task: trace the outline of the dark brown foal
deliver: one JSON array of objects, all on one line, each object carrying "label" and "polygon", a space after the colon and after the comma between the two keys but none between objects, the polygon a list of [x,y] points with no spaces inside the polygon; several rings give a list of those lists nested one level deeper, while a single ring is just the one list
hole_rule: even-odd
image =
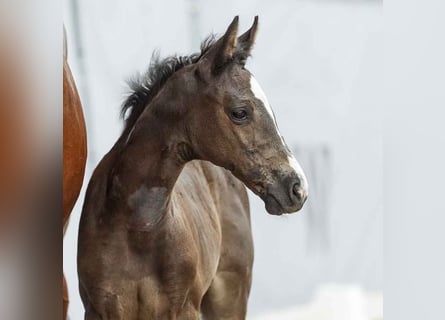
[{"label": "dark brown foal", "polygon": [[86,311],[86,319],[199,319],[201,313],[205,319],[245,319],[252,274],[253,250],[248,199],[243,183],[264,200],[268,212],[277,215],[299,211],[307,197],[307,183],[303,173],[277,129],[275,118],[263,91],[252,75],[244,66],[253,44],[257,28],[257,19],[247,32],[237,38],[238,18],[236,17],[219,40],[206,42],[200,54],[154,62],[146,75],[133,85],[134,92],[123,107],[128,119],[123,134],[95,170],[87,191],[79,231],[78,266],[81,294]]}]

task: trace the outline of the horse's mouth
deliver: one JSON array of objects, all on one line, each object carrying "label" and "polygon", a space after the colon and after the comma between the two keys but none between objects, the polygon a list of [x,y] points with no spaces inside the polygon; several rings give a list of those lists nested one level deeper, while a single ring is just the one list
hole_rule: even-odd
[{"label": "horse's mouth", "polygon": [[285,210],[283,208],[279,202],[274,196],[269,194],[270,195],[266,195],[266,196],[263,200],[265,204],[266,211],[270,214],[273,215],[277,215],[279,216],[283,214]]},{"label": "horse's mouth", "polygon": [[282,205],[282,204],[276,196],[270,193],[266,194],[262,197],[262,198],[265,204],[266,211],[270,214],[280,216],[284,214],[289,214],[294,213],[302,209],[303,204],[299,204],[297,203],[290,206],[286,205]]},{"label": "horse's mouth", "polygon": [[262,199],[265,204],[266,211],[270,214],[273,215],[282,215],[285,211],[275,196],[267,192],[267,191],[263,183],[259,182],[252,182],[248,187],[257,195]]},{"label": "horse's mouth", "polygon": [[266,186],[261,182],[251,182],[248,186],[252,191],[262,199],[265,204],[265,208],[268,213],[272,215],[280,216],[284,214],[289,214],[294,213],[300,210],[303,206],[304,202],[293,201],[288,195],[281,195],[280,192],[275,192]]}]

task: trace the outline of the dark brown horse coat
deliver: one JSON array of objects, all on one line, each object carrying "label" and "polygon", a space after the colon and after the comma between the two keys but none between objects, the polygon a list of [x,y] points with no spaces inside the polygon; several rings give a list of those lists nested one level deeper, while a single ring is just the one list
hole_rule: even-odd
[{"label": "dark brown horse coat", "polygon": [[203,47],[201,54],[155,62],[144,79],[134,85],[135,90],[124,106],[129,112],[126,128],[117,142],[96,168],[87,190],[79,231],[78,264],[80,293],[86,310],[85,319],[199,319],[201,313],[207,319],[245,319],[252,274],[253,250],[248,200],[243,182],[265,201],[267,211],[273,215],[294,212],[301,208],[307,196],[307,184],[303,174],[278,131],[271,109],[257,82],[244,66],[253,44],[257,27],[257,18],[251,29],[237,38],[238,17],[236,17],[222,38]]}]

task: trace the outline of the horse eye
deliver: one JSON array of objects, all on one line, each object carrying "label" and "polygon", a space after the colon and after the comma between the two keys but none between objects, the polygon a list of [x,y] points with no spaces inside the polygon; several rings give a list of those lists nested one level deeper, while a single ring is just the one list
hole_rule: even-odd
[{"label": "horse eye", "polygon": [[239,120],[237,121],[244,120],[247,118],[247,111],[242,109],[238,109],[240,110],[236,110],[232,111],[231,115],[234,120]]}]

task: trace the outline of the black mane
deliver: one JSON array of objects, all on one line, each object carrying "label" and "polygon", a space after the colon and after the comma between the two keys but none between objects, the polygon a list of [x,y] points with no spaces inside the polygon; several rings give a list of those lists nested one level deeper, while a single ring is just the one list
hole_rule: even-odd
[{"label": "black mane", "polygon": [[208,51],[210,47],[215,41],[214,35],[210,35],[201,43],[201,51],[187,56],[170,56],[161,60],[157,51],[153,53],[148,70],[143,75],[139,74],[131,80],[129,82],[130,91],[129,95],[123,104],[121,110],[121,117],[125,119],[125,123],[124,132],[133,126],[146,107],[152,100],[172,74],[185,66],[195,63]]}]

